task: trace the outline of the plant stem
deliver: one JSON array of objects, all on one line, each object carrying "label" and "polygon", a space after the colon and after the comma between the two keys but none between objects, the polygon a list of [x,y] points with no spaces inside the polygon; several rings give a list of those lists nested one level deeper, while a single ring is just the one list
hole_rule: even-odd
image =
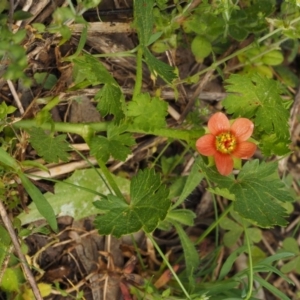
[{"label": "plant stem", "polygon": [[189,295],[179,278],[169,262],[164,254],[161,250],[158,245],[153,238],[151,234],[147,233],[146,232],[146,236],[150,239],[154,246],[157,251],[162,258],[177,282],[184,294],[185,294],[186,298],[190,300],[191,299]]},{"label": "plant stem", "polygon": [[196,244],[197,244],[201,243],[208,234],[218,225],[221,221],[230,211],[233,206],[233,203],[231,203],[223,212],[219,217],[219,218],[212,223],[204,232],[197,240],[195,243]]},{"label": "plant stem", "polygon": [[[21,120],[12,124],[13,127],[21,129],[29,129],[33,127],[37,127],[41,128],[45,130],[51,130],[53,126],[55,130],[61,132],[77,134],[85,138],[93,131],[97,132],[106,131],[109,124],[109,122],[93,123],[80,124],[78,123],[70,123],[58,122],[52,123],[48,122],[41,124],[37,124],[35,120]],[[148,134],[170,138],[188,141],[188,142],[194,139],[196,139],[203,135],[203,131],[197,130],[182,130],[170,128],[154,129],[144,130],[132,125],[128,125],[126,132]]]},{"label": "plant stem", "polygon": [[246,225],[245,227],[244,222],[242,222],[243,227],[245,236],[245,240],[247,245],[248,256],[249,272],[248,285],[249,287],[245,300],[249,300],[251,297],[253,289],[253,280],[254,282],[253,273],[253,264],[251,252],[251,247],[249,237],[248,235]]},{"label": "plant stem", "polygon": [[138,48],[136,60],[137,60],[136,65],[136,78],[135,85],[133,93],[133,98],[134,98],[139,94],[140,94],[142,86],[142,65],[143,49],[140,45]]},{"label": "plant stem", "polygon": [[37,127],[41,128],[45,130],[52,130],[53,125],[55,130],[61,132],[77,134],[85,138],[91,131],[92,130],[99,132],[107,130],[108,122],[94,123],[88,123],[84,124],[76,123],[54,122],[56,123],[46,122],[41,124],[37,124],[35,120],[20,120],[20,121],[13,123],[12,126],[16,128],[23,129],[29,129],[33,127]]},{"label": "plant stem", "polygon": [[100,167],[105,177],[113,191],[114,191],[115,195],[121,199],[123,199],[127,204],[126,200],[118,187],[113,177],[112,177],[110,172],[106,166],[106,165],[101,159],[97,159],[98,164]]}]

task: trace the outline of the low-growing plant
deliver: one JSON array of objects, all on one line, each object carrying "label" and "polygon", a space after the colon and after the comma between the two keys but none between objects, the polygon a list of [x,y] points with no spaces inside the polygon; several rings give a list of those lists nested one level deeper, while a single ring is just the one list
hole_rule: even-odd
[{"label": "low-growing plant", "polygon": [[[262,237],[262,230],[288,224],[288,215],[284,204],[294,202],[294,196],[278,174],[278,159],[290,154],[289,110],[292,103],[292,94],[288,89],[286,77],[277,74],[286,74],[281,67],[285,57],[284,49],[292,50],[299,37],[299,1],[284,1],[280,7],[270,0],[234,1],[173,1],[135,0],[133,24],[138,40],[137,47],[121,55],[136,56],[136,76],[132,97],[126,97],[116,78],[108,71],[102,60],[84,50],[88,29],[83,30],[77,51],[62,61],[73,65],[73,83],[67,92],[78,92],[87,86],[97,88],[94,99],[103,122],[78,124],[53,121],[50,111],[63,101],[60,94],[40,97],[39,102],[45,104],[32,119],[14,118],[15,107],[0,103],[1,146],[0,151],[0,199],[15,215],[15,224],[21,239],[31,232],[22,233],[22,227],[44,218],[54,233],[58,231],[56,215],[71,215],[75,220],[96,214],[94,224],[100,235],[111,235],[118,238],[143,230],[173,277],[164,290],[157,288],[149,275],[143,286],[132,286],[129,292],[138,299],[255,299],[258,290],[263,288],[282,300],[291,299],[267,280],[271,273],[293,283],[284,273],[294,270],[299,274],[299,250],[293,238],[283,240],[283,250],[269,257],[258,244]],[[203,82],[210,71],[223,79],[227,94],[222,103],[222,110],[209,117],[207,129],[201,117],[210,116],[208,108],[192,112],[187,119],[193,122],[183,122],[174,126],[167,126],[168,102],[162,99],[158,82],[162,82],[177,93],[179,85]],[[55,182],[55,193],[42,193],[25,171],[28,166],[48,171],[43,164],[20,158],[18,151],[18,130],[24,133],[26,141],[46,163],[69,162],[72,146],[66,134],[78,134],[86,143],[98,166],[87,170],[76,170],[69,178]],[[136,144],[136,133],[166,138],[167,145],[148,167],[138,170],[130,180],[111,172],[107,165],[110,158],[125,162]],[[1,9],[0,54],[3,59],[9,58],[4,78],[14,80],[22,76],[26,63],[24,50],[21,44],[25,36],[25,28],[14,35],[7,26],[8,19],[3,16],[5,7]],[[196,240],[191,240],[185,228],[194,226],[196,214],[185,206],[186,200],[202,182],[213,199],[215,219]],[[61,34],[60,45],[68,41],[72,35],[69,20],[88,26],[82,16],[86,9],[97,6],[100,1],[80,1],[76,10],[70,2],[70,7],[58,8],[53,15],[53,23],[45,28],[36,24],[41,33]],[[188,48],[198,63],[204,63],[209,65],[185,78],[180,78],[178,69],[158,58],[153,52],[175,51],[180,47]],[[154,230],[168,230],[174,228],[180,240],[183,256],[177,260],[183,267],[177,273],[154,238]],[[23,286],[19,296],[29,300],[32,296],[23,278],[18,277],[19,270],[12,265],[6,270],[0,287],[13,299],[18,287]],[[215,231],[215,253],[200,258],[197,249]],[[194,161],[187,176],[174,179],[175,169],[182,164],[187,153]],[[47,91],[56,83],[54,74],[34,74],[35,81]],[[143,69],[146,65],[157,91],[153,94],[142,90]],[[17,212],[18,204],[12,204],[17,195],[21,198],[24,191],[30,196],[29,212]],[[248,267],[234,275],[232,266],[241,254],[247,255]],[[8,237],[0,240],[0,262],[4,263],[12,241]],[[214,271],[220,251],[225,247],[235,249],[222,260],[218,274]],[[175,142],[184,150],[178,155],[168,156],[164,152]],[[47,296],[54,288],[39,282],[39,287]],[[226,63],[234,59],[238,62],[235,74]],[[227,199],[223,211],[218,210],[217,199]],[[231,42],[238,48],[228,55],[220,56],[228,50]],[[286,259],[293,259],[279,269],[276,263]],[[251,159],[258,148],[261,155]],[[5,228],[0,227],[4,237],[8,235]],[[249,43],[242,44],[251,34],[252,38]],[[195,116],[200,116],[196,125]],[[224,231],[220,240],[220,230]]]}]

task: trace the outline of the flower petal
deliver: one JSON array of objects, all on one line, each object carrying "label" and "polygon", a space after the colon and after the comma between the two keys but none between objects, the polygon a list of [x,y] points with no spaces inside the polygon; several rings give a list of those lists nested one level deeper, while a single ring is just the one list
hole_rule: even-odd
[{"label": "flower petal", "polygon": [[208,124],[208,128],[211,134],[216,135],[220,133],[220,132],[229,131],[230,127],[230,124],[228,119],[226,115],[220,112],[216,113],[209,119]]},{"label": "flower petal", "polygon": [[254,143],[245,141],[246,142],[242,142],[238,143],[236,148],[232,153],[233,156],[243,159],[248,159],[253,156],[255,151],[256,151],[257,146]]},{"label": "flower petal", "polygon": [[246,118],[238,118],[232,125],[230,131],[235,135],[237,139],[241,141],[245,141],[251,136],[253,132],[254,126],[253,122]]},{"label": "flower petal", "polygon": [[230,155],[217,152],[214,157],[215,157],[215,160],[216,166],[220,174],[226,176],[230,174],[232,172],[233,168],[233,160]]},{"label": "flower petal", "polygon": [[206,156],[211,156],[215,154],[216,152],[215,140],[215,136],[211,134],[206,134],[197,140],[196,145],[196,147],[199,153]]}]

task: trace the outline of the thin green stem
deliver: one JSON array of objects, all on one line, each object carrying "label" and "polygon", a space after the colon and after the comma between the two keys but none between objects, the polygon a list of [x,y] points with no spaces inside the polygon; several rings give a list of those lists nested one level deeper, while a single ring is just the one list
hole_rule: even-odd
[{"label": "thin green stem", "polygon": [[25,129],[30,129],[33,127],[37,127],[41,128],[45,130],[52,130],[52,126],[54,126],[55,131],[70,133],[77,134],[85,138],[92,132],[90,131],[98,131],[96,132],[106,131],[109,123],[108,122],[94,123],[85,123],[87,124],[74,123],[56,122],[54,123],[50,122],[46,122],[41,124],[37,124],[35,120],[21,120],[12,124],[11,124],[14,128]]},{"label": "thin green stem", "polygon": [[196,241],[195,243],[196,245],[202,242],[209,233],[218,225],[225,216],[229,213],[233,206],[233,203],[231,203],[223,212],[219,217],[219,218],[212,223],[204,232]]},{"label": "thin green stem", "polygon": [[170,271],[174,277],[181,289],[185,295],[187,297],[185,298],[191,300],[190,296],[183,285],[176,273],[162,251],[161,250],[158,245],[155,241],[151,234],[147,233],[146,234],[146,235],[151,241],[157,251],[164,261],[168,267]]},{"label": "thin green stem", "polygon": [[133,98],[134,98],[139,94],[140,94],[142,86],[142,63],[143,53],[143,49],[140,45],[138,48],[136,60],[137,60],[136,65],[136,78],[135,85],[133,93]]},{"label": "thin green stem", "polygon": [[[48,122],[41,124],[37,124],[35,120],[21,120],[12,124],[11,124],[14,128],[25,129],[29,129],[33,127],[38,127],[47,130],[51,131],[53,125],[55,130],[56,131],[77,134],[85,138],[93,132],[93,131],[98,132],[106,131],[108,126],[111,122],[91,123],[82,124],[76,123],[68,123],[58,122],[52,123]],[[132,125],[128,125],[126,132],[148,134],[170,138],[183,140],[188,141],[199,138],[201,136],[200,131],[196,130],[182,130],[170,128],[144,130]]]},{"label": "thin green stem", "polygon": [[97,159],[98,164],[100,167],[105,177],[113,191],[114,191],[115,195],[121,199],[123,199],[126,203],[126,200],[120,190],[118,186],[115,181],[110,172],[106,166],[106,165],[101,159]]},{"label": "thin green stem", "polygon": [[248,255],[248,267],[249,271],[248,284],[249,287],[245,300],[249,300],[251,297],[253,289],[253,280],[254,282],[253,273],[253,264],[251,250],[251,245],[250,240],[248,235],[246,225],[245,227],[244,222],[242,222],[243,227],[244,231],[245,239],[247,245]]},{"label": "thin green stem", "polygon": [[[93,168],[98,175],[101,179],[104,184],[107,188],[110,193],[112,193],[110,186],[107,182],[104,177],[94,165],[79,151],[73,147],[71,145],[71,147],[82,159],[86,161],[91,168]],[[106,197],[104,196],[102,195],[102,197]]]}]

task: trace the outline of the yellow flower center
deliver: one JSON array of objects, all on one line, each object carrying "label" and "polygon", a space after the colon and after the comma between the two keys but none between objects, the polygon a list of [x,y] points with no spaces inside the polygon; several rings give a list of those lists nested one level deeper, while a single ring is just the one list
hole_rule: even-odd
[{"label": "yellow flower center", "polygon": [[216,136],[216,141],[215,143],[217,151],[218,151],[224,154],[229,154],[233,151],[235,150],[237,144],[236,137],[230,132],[225,132]]}]

